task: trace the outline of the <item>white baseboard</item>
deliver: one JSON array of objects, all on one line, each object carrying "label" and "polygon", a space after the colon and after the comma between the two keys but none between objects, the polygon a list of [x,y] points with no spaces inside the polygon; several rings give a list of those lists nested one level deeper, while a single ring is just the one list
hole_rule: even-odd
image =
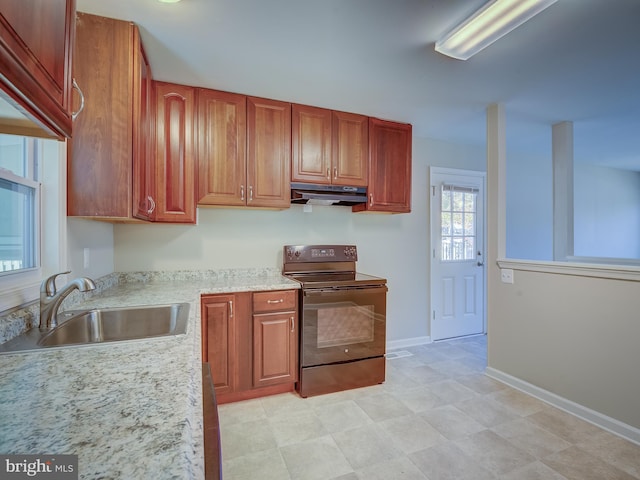
[{"label": "white baseboard", "polygon": [[530,395],[564,411],[574,415],[599,427],[639,445],[640,445],[640,429],[629,425],[560,396],[496,369],[488,367],[484,370],[486,375],[507,385]]},{"label": "white baseboard", "polygon": [[421,345],[432,343],[431,336],[424,336],[422,337],[414,337],[405,339],[389,341],[386,344],[387,350],[391,350],[395,349]]}]

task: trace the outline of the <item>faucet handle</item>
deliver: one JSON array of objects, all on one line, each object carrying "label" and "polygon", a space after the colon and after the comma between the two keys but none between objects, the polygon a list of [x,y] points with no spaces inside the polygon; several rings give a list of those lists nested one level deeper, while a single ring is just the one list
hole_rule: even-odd
[{"label": "faucet handle", "polygon": [[56,294],[57,288],[56,290],[55,280],[57,276],[63,275],[71,273],[71,271],[67,271],[54,274],[42,281],[40,290],[41,294],[45,294],[48,298]]}]

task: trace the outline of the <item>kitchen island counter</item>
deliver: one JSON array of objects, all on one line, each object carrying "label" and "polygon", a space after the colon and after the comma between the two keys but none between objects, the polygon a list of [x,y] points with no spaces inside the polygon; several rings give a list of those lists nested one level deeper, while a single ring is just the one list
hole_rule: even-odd
[{"label": "kitchen island counter", "polygon": [[62,306],[66,309],[130,306],[190,302],[189,320],[186,335],[132,341],[0,355],[0,454],[77,454],[79,459],[79,478],[93,479],[150,478],[204,478],[200,314],[200,294],[299,288],[299,284],[281,276],[272,269],[244,269],[238,270],[187,272],[153,272],[113,274],[98,280],[98,291],[87,294],[74,293]]}]

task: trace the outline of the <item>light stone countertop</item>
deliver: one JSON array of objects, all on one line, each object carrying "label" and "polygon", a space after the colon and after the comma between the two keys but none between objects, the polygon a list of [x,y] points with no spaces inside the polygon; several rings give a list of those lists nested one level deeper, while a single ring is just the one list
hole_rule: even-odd
[{"label": "light stone countertop", "polygon": [[182,336],[58,349],[48,349],[0,356],[0,454],[78,454],[81,479],[204,479],[200,320],[200,294],[299,288],[299,284],[283,277],[274,269],[244,269],[220,271],[112,274],[101,291],[94,295],[78,294],[80,298],[70,302],[74,308],[108,307],[185,302],[191,303],[187,333]]}]

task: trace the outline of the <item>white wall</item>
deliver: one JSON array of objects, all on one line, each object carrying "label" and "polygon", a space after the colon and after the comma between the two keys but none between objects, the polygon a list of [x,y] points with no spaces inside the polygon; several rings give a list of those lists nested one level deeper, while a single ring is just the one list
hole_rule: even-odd
[{"label": "white wall", "polygon": [[[85,276],[95,279],[113,272],[114,268],[114,244],[113,225],[103,222],[67,217],[67,261],[68,269],[72,271],[71,278]],[[89,249],[89,266],[85,268],[84,253],[85,248]]]},{"label": "white wall", "polygon": [[640,173],[631,171],[587,165],[576,164],[574,168],[574,228],[575,242],[574,252],[575,256],[640,259]]},{"label": "white wall", "polygon": [[[376,214],[352,214],[350,208],[313,206],[313,213],[304,213],[300,205],[281,211],[238,209],[199,209],[197,226],[146,224],[120,224],[113,227],[113,241],[115,246],[114,267],[116,271],[196,269],[248,267],[282,267],[282,247],[287,244],[332,243],[352,243],[357,245],[359,253],[358,271],[388,278],[388,341],[429,336],[429,289],[428,174],[428,165],[483,171],[486,161],[484,148],[462,146],[425,139],[413,138],[412,213],[396,215]],[[73,233],[75,250],[95,241],[103,235],[108,238],[108,232],[97,233],[82,224],[75,224]],[[82,253],[75,251],[75,258],[81,258]]]},{"label": "white wall", "polygon": [[553,182],[552,161],[550,157],[512,152],[507,153],[507,203],[506,207],[507,223],[506,250],[507,258],[512,258],[536,260],[553,260]]}]

